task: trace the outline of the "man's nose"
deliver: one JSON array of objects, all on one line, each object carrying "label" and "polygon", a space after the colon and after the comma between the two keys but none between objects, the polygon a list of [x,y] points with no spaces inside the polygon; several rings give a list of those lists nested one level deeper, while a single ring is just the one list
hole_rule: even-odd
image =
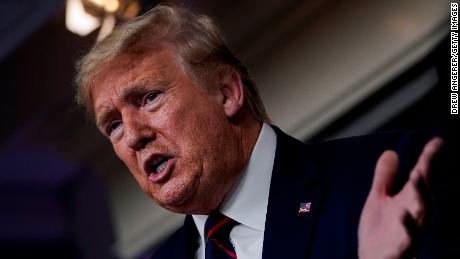
[{"label": "man's nose", "polygon": [[154,130],[149,126],[148,122],[137,117],[132,115],[130,116],[128,115],[124,121],[124,131],[126,143],[128,147],[137,151],[145,147],[147,144],[155,139],[155,134]]}]

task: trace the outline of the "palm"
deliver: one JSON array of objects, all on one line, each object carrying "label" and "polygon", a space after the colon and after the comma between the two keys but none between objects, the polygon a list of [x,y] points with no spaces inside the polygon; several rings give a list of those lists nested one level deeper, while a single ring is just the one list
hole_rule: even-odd
[{"label": "palm", "polygon": [[442,144],[442,139],[435,138],[427,143],[417,163],[411,172],[409,179],[400,192],[392,196],[390,193],[399,164],[397,154],[393,151],[385,151],[379,159],[376,165],[373,183],[362,212],[358,230],[358,236],[359,246],[358,251],[360,259],[365,259],[369,258],[376,259],[387,259],[404,258],[411,255],[411,250],[416,234],[422,225],[424,220],[426,200],[426,184],[428,183],[429,167],[432,159]]}]

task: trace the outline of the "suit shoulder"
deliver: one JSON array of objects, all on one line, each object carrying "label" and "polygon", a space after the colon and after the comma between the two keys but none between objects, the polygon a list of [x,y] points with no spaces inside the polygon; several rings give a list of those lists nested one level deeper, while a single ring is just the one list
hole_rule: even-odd
[{"label": "suit shoulder", "polygon": [[309,149],[314,149],[316,153],[326,152],[331,155],[338,154],[342,155],[362,153],[372,150],[382,151],[386,149],[391,149],[402,154],[407,150],[415,150],[419,149],[431,138],[439,135],[437,132],[425,129],[411,129],[407,130],[399,130],[373,133],[368,135],[355,136],[325,141],[307,142],[306,145]]},{"label": "suit shoulder", "polygon": [[322,142],[310,143],[306,144],[306,148],[310,149],[309,153],[318,167],[325,175],[329,182],[334,183],[341,188],[346,188],[343,184],[347,183],[354,187],[358,186],[361,181],[367,190],[372,180],[375,165],[380,155],[386,150],[393,150],[399,155],[399,168],[395,186],[395,191],[399,190],[406,181],[409,173],[415,164],[426,142],[438,134],[429,130],[403,130],[399,131],[382,132],[369,135],[350,137]]}]

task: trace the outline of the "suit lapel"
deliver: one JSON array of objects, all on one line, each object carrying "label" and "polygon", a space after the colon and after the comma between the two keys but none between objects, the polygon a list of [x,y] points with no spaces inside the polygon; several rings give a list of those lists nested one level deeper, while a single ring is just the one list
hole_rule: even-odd
[{"label": "suit lapel", "polygon": [[170,238],[160,249],[152,258],[157,259],[187,259],[194,258],[196,251],[198,247],[198,239],[199,235],[192,218],[190,215],[187,215],[185,219],[184,225],[170,237]]},{"label": "suit lapel", "polygon": [[[320,210],[323,187],[318,174],[313,162],[309,161],[309,155],[304,144],[288,136],[274,126],[277,136],[277,146],[271,183],[265,228],[263,251],[263,259],[280,258],[306,258],[310,249],[316,221]],[[311,202],[311,207],[309,212],[299,213],[300,203],[307,203]]]}]

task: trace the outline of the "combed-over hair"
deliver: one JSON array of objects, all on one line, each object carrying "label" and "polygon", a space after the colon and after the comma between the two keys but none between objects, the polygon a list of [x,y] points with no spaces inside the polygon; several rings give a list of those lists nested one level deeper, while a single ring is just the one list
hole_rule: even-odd
[{"label": "combed-over hair", "polygon": [[89,52],[77,64],[76,86],[77,90],[76,98],[78,103],[84,107],[91,115],[94,111],[91,103],[89,89],[92,81],[103,65],[111,61],[117,56],[123,53],[135,53],[152,50],[166,43],[172,44],[176,49],[187,73],[193,78],[203,83],[199,85],[206,86],[209,79],[214,77],[220,69],[233,68],[240,76],[244,85],[245,101],[257,119],[266,122],[270,121],[258,92],[255,84],[249,75],[248,68],[237,59],[226,45],[221,32],[212,19],[206,16],[194,14],[188,11],[172,6],[158,5],[145,14],[116,27],[113,32],[101,41],[95,44]]}]

